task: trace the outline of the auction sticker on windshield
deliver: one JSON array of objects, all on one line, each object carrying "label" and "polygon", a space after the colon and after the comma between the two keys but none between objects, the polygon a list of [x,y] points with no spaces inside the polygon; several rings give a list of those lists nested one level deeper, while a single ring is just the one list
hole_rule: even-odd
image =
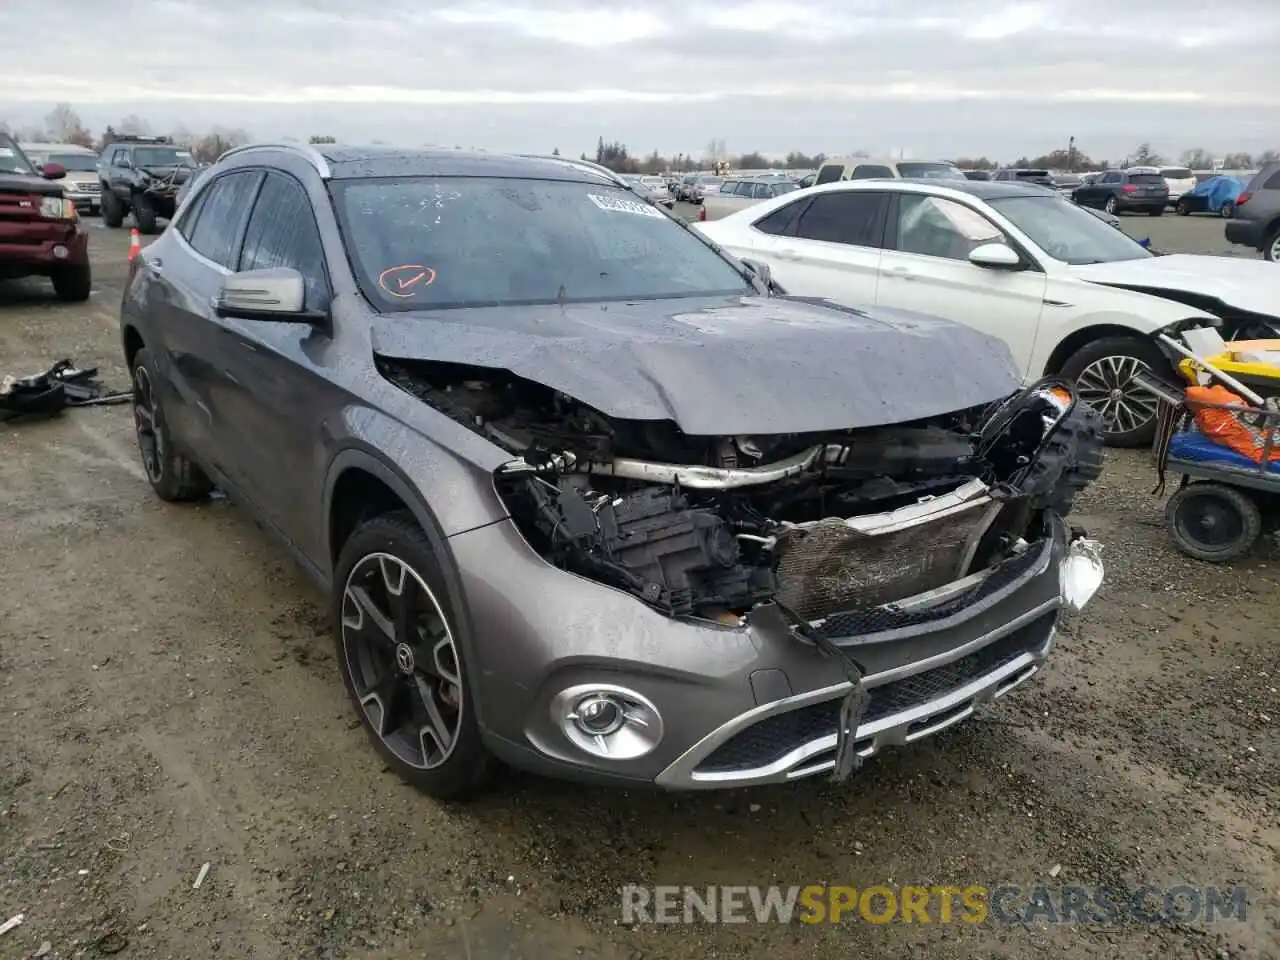
[{"label": "auction sticker on windshield", "polygon": [[664,218],[664,214],[655,208],[645,203],[622,198],[588,194],[589,199],[599,208],[606,211]]}]

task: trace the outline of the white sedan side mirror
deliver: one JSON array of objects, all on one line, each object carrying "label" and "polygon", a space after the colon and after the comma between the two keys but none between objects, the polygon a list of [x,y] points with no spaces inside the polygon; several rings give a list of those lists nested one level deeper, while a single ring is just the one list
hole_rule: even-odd
[{"label": "white sedan side mirror", "polygon": [[973,249],[970,253],[968,258],[971,263],[981,267],[993,269],[1016,269],[1023,266],[1023,262],[1018,254],[1014,250],[1004,243],[995,242],[983,244]]}]

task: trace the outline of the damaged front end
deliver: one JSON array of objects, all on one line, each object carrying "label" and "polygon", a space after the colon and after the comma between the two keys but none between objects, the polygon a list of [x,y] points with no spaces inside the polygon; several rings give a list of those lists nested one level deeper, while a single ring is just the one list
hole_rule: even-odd
[{"label": "damaged front end", "polygon": [[993,599],[1018,576],[1057,562],[1064,607],[1082,608],[1101,581],[1095,548],[1063,523],[1076,493],[1097,476],[1102,460],[1098,418],[1063,380],[1046,379],[996,403],[923,421],[841,431],[747,436],[689,436],[671,422],[610,418],[564,394],[500,371],[440,363],[381,359],[383,376],[512,454],[495,473],[495,488],[525,540],[550,564],[630,594],[670,618],[739,628],[782,629],[838,661],[850,683],[840,699],[837,744],[832,764],[838,776],[856,766],[855,733],[868,702],[862,685],[868,636],[889,637]]}]

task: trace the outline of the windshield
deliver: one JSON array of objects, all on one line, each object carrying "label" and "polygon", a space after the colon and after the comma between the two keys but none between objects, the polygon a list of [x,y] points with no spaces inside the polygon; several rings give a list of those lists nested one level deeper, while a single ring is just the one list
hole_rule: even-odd
[{"label": "windshield", "polygon": [[619,188],[604,184],[514,179],[418,177],[334,182],[333,189],[346,244],[366,296],[383,311],[569,302],[659,299],[753,293],[753,289],[733,265],[660,209]]},{"label": "windshield", "polygon": [[1047,194],[1042,197],[1014,197],[990,200],[990,205],[1014,224],[1050,257],[1074,265],[1112,262],[1146,258],[1153,255],[1129,236],[1079,207],[1059,197]]},{"label": "windshield", "polygon": [[93,172],[97,170],[98,158],[91,154],[55,154],[48,155],[44,162],[58,164],[64,167],[68,172]]},{"label": "windshield", "polygon": [[897,164],[898,170],[902,178],[957,179],[966,179],[962,171],[952,164],[940,162],[906,162]]},{"label": "windshield", "polygon": [[14,143],[0,140],[0,173],[11,173],[35,175],[35,171]]},{"label": "windshield", "polygon": [[140,167],[177,166],[194,166],[190,151],[175,147],[140,147],[134,149],[134,156],[135,164]]}]

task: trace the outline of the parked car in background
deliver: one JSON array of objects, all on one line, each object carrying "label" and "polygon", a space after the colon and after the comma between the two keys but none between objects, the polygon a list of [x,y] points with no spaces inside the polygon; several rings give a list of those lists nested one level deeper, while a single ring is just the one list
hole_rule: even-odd
[{"label": "parked car in background", "polygon": [[736,256],[767,263],[775,280],[792,294],[829,298],[856,308],[892,308],[939,315],[1004,339],[1028,381],[1052,373],[1079,382],[1082,397],[1102,413],[1112,445],[1139,446],[1150,444],[1155,430],[1156,399],[1132,379],[1145,366],[1175,377],[1150,334],[1185,319],[1223,320],[1223,336],[1270,337],[1280,335],[1280,271],[1255,260],[1211,256],[1157,255],[1089,212],[1036,185],[963,181],[859,181],[821,186],[760,204],[718,220],[691,225]]},{"label": "parked car in background", "polygon": [[1075,189],[1083,185],[1084,182],[1080,176],[1073,174],[1060,174],[1051,176],[1051,187],[1066,199],[1070,200],[1071,196]]},{"label": "parked car in background", "polygon": [[640,185],[656,200],[660,200],[667,199],[670,195],[666,180],[660,176],[642,176],[639,181]]},{"label": "parked car in background", "polygon": [[192,175],[197,165],[189,149],[175,144],[167,137],[123,136],[104,148],[99,165],[99,175],[101,183],[103,224],[110,228],[122,227],[125,216],[131,214],[138,230],[144,234],[153,234],[159,231],[158,219],[171,219],[175,211],[180,188]]},{"label": "parked car in background", "polygon": [[879,750],[916,743],[1028,680],[1050,654],[1061,618],[1087,603],[1075,559],[1100,581],[1103,571],[1066,522],[1074,497],[1102,468],[1097,418],[1068,385],[1047,382],[1022,389],[1003,343],[937,318],[858,313],[781,294],[763,266],[737,262],[606,175],[573,161],[454,151],[257,145],[230,151],[202,178],[172,225],[131,263],[120,311],[122,354],[132,377],[135,431],[145,477],[163,501],[199,501],[217,485],[287,548],[329,596],[336,670],[373,748],[391,771],[428,794],[453,798],[477,787],[495,762],[594,783],[690,790],[782,783],[834,770],[841,779]]},{"label": "parked car in background", "polygon": [[966,179],[964,173],[950,161],[897,160],[874,160],[862,158],[835,158],[824,161],[817,173],[814,186],[833,182],[863,179],[896,178],[914,178],[960,180]]},{"label": "parked car in background", "polygon": [[701,204],[707,192],[716,192],[723,181],[721,177],[705,174],[687,174],[679,181],[676,187],[674,197],[676,201]]},{"label": "parked car in background", "polygon": [[1197,179],[1193,171],[1185,167],[1162,167],[1157,171],[1165,181],[1169,191],[1170,198],[1172,203],[1185,194],[1194,190],[1197,185]]},{"label": "parked car in background", "polygon": [[91,294],[91,274],[87,234],[73,202],[67,199],[60,181],[67,175],[64,167],[50,160],[39,171],[10,135],[0,132],[0,281],[35,276],[49,277],[56,295],[62,301],[85,301]]},{"label": "parked car in background", "polygon": [[811,171],[800,176],[796,181],[797,185],[802,189],[812,186],[816,180],[817,176],[817,171]]},{"label": "parked car in background", "polygon": [[705,196],[698,220],[714,220],[761,201],[794,192],[800,188],[792,181],[777,178],[759,179],[735,179],[729,178],[722,183],[718,192]]},{"label": "parked car in background", "polygon": [[1197,183],[1194,188],[1180,195],[1175,202],[1175,209],[1178,215],[1185,216],[1195,213],[1210,213],[1228,219],[1233,215],[1237,198],[1245,189],[1245,183],[1238,178],[1227,176],[1214,176]]},{"label": "parked car in background", "polygon": [[66,175],[61,181],[65,196],[74,203],[78,212],[97,215],[101,208],[101,192],[98,171],[98,155],[96,151],[75,144],[37,143],[22,143],[22,150],[39,171],[48,163],[54,163],[66,170]]},{"label": "parked car in background", "polygon": [[994,172],[992,180],[997,181],[1009,181],[1039,185],[1051,188],[1055,187],[1054,181],[1048,170],[1025,168],[1002,168]]},{"label": "parked car in background", "polygon": [[988,181],[992,179],[992,172],[988,170],[965,170],[963,173],[966,179],[976,181]]},{"label": "parked car in background", "polygon": [[1249,182],[1236,199],[1232,217],[1225,225],[1225,237],[1227,241],[1259,250],[1265,259],[1273,263],[1280,262],[1280,160],[1265,165]]},{"label": "parked car in background", "polygon": [[1087,183],[1075,189],[1071,196],[1072,201],[1083,206],[1096,207],[1112,214],[1128,212],[1146,213],[1151,216],[1161,216],[1168,202],[1169,194],[1168,186],[1159,174],[1154,172],[1135,172],[1131,170],[1103,171],[1093,183]]}]

